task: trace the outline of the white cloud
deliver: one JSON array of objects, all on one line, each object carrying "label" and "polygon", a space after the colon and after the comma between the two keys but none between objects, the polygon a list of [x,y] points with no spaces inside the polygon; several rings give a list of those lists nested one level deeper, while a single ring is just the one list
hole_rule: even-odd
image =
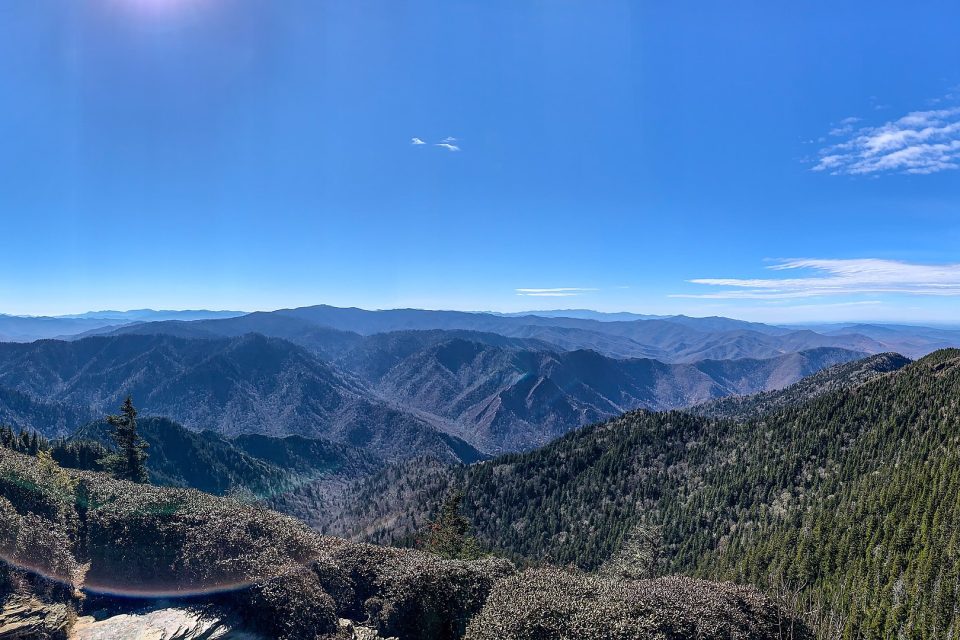
[{"label": "white cloud", "polygon": [[960,296],[960,264],[926,265],[879,259],[799,259],[779,262],[768,269],[781,272],[799,270],[813,271],[815,275],[806,277],[741,279],[737,278],[705,278],[690,280],[693,284],[725,288],[721,291],[698,294],[676,294],[670,297],[710,299],[723,299],[784,300],[825,296],[868,294],[903,294],[925,296]]},{"label": "white cloud", "polygon": [[[452,152],[460,151],[460,147],[456,144],[457,138],[449,136],[436,143],[432,146],[440,147]],[[411,140],[411,144],[416,146],[429,144],[419,137],[413,137]]]},{"label": "white cloud", "polygon": [[862,175],[888,173],[929,174],[960,167],[960,106],[942,109],[911,112],[900,118],[877,126],[856,127],[857,118],[846,118],[830,131],[831,136],[846,138],[841,142],[821,148],[814,171],[825,171],[835,175]]},{"label": "white cloud", "polygon": [[587,292],[598,291],[594,288],[564,287],[566,288],[520,288],[516,289],[516,294],[521,296],[544,297],[569,297],[581,295]]},{"label": "white cloud", "polygon": [[862,119],[855,117],[847,117],[840,121],[837,126],[830,130],[829,134],[832,136],[842,136],[850,133],[854,131],[854,125]]}]

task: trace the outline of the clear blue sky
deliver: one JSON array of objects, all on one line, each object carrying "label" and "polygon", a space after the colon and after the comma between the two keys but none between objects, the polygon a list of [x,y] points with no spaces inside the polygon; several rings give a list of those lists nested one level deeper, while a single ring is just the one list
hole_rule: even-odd
[{"label": "clear blue sky", "polygon": [[265,309],[311,304],[472,309],[587,308],[787,320],[875,319],[955,322],[960,308],[960,56],[960,7],[956,2],[578,1],[131,0],[3,0],[0,14],[0,312],[39,314],[136,307]]}]

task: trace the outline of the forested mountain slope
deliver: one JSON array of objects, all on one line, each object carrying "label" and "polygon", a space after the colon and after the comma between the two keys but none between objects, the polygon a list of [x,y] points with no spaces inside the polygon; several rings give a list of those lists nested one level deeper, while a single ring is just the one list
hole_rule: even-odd
[{"label": "forested mountain slope", "polygon": [[[366,449],[386,459],[397,459],[428,451],[444,458],[474,460],[480,455],[464,443],[407,412],[400,411],[366,392],[364,388],[303,348],[286,341],[252,334],[230,339],[187,340],[164,335],[148,336],[137,335],[93,338],[71,342],[41,341],[29,344],[0,344],[0,385],[43,402],[53,402],[101,415],[114,411],[125,397],[132,394],[144,415],[165,415],[194,430],[210,429],[226,436],[245,434],[317,437]],[[35,426],[48,436],[67,435],[80,425],[51,434],[50,424],[39,421]]]},{"label": "forested mountain slope", "polygon": [[945,350],[865,383],[826,394],[798,406],[786,406],[742,422],[712,419],[681,412],[660,413],[636,412],[576,431],[539,450],[460,468],[411,464],[386,472],[366,485],[347,518],[331,528],[349,528],[380,540],[400,540],[426,516],[417,506],[437,499],[450,485],[463,485],[474,525],[488,545],[519,556],[594,567],[608,557],[631,527],[641,524],[657,529],[664,543],[660,571],[745,580],[795,591],[803,602],[819,611],[821,629],[832,624],[842,638],[948,637],[960,627],[960,351]]},{"label": "forested mountain slope", "polygon": [[666,409],[683,407],[723,396],[779,388],[828,366],[858,358],[859,353],[830,348],[781,355],[775,358],[704,361],[693,364],[667,364],[647,359],[613,359],[591,351],[560,352],[540,341],[467,331],[404,331],[365,336],[304,325],[296,318],[265,314],[273,327],[282,326],[292,341],[248,334],[218,338],[201,329],[212,322],[231,323],[237,331],[250,327],[252,315],[223,320],[165,324],[190,337],[136,333],[71,341],[41,341],[30,344],[0,344],[0,391],[0,417],[18,427],[38,426],[48,437],[66,435],[86,422],[113,410],[129,394],[146,415],[166,415],[193,430],[209,429],[226,436],[249,434],[319,438],[363,448],[390,461],[427,453],[471,462],[482,456],[540,446],[572,429],[637,408]]},{"label": "forested mountain slope", "polygon": [[[167,418],[143,417],[138,420],[138,431],[148,445],[147,466],[151,482],[164,486],[187,487],[215,494],[246,490],[253,497],[267,500],[282,499],[281,494],[328,476],[336,476],[342,480],[366,475],[375,468],[374,461],[360,451],[344,445],[296,436],[279,438],[250,434],[227,438],[210,431],[194,432]],[[65,466],[72,466],[66,456],[72,444],[93,441],[112,449],[115,445],[110,436],[110,427],[106,421],[97,421],[80,429],[64,442],[54,442],[53,456]]]},{"label": "forested mountain slope", "polygon": [[761,360],[749,359],[698,362],[694,364],[667,364],[648,359],[613,359],[592,351],[561,352],[533,347],[526,341],[467,332],[397,332],[370,336],[337,363],[358,376],[380,396],[402,406],[442,418],[446,429],[488,454],[524,450],[543,445],[572,429],[638,408],[657,410],[686,407],[712,398],[777,389],[828,366],[858,358],[862,354],[838,349],[818,349]]},{"label": "forested mountain slope", "polygon": [[854,361],[835,365],[803,378],[797,382],[783,389],[744,396],[731,396],[699,405],[691,408],[694,413],[718,418],[747,419],[758,414],[792,406],[797,406],[833,391],[850,388],[869,381],[881,375],[898,370],[912,362],[906,357],[894,353],[885,353]]},{"label": "forested mountain slope", "polygon": [[36,425],[42,425],[45,432],[51,435],[60,435],[69,434],[78,427],[94,420],[97,416],[89,407],[41,400],[30,394],[0,386],[0,424],[20,430],[34,430]]}]

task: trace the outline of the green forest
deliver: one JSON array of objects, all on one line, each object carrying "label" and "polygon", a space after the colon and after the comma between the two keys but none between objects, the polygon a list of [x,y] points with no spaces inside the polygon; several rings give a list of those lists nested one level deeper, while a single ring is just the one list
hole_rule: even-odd
[{"label": "green forest", "polygon": [[678,412],[658,413],[636,412],[574,432],[534,452],[508,455],[478,465],[451,467],[416,462],[389,470],[367,482],[338,527],[367,522],[366,535],[381,542],[406,543],[450,487],[463,487],[465,506],[482,544],[522,562],[552,562],[598,569],[638,527],[659,533],[656,570],[660,575],[681,574],[757,584],[799,610],[824,638],[946,638],[960,627],[960,566],[960,350],[943,350],[892,373],[816,397],[796,406],[787,405],[738,421]]}]

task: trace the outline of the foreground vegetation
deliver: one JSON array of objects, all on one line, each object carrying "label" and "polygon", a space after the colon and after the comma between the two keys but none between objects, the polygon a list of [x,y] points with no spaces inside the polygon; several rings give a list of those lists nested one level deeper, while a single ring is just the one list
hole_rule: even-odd
[{"label": "foreground vegetation", "polygon": [[[144,598],[183,597],[234,613],[246,626],[273,638],[351,638],[361,623],[382,636],[415,639],[491,638],[523,640],[566,638],[573,628],[585,638],[634,637],[627,630],[654,629],[665,637],[728,638],[733,628],[746,640],[768,638],[787,615],[756,590],[706,582],[682,584],[680,600],[675,582],[610,581],[574,571],[518,572],[510,561],[488,557],[466,562],[417,551],[358,544],[316,534],[299,521],[256,506],[187,489],[162,488],[119,480],[98,472],[62,470],[46,451],[31,457],[0,446],[0,632],[29,629],[28,637],[62,637],[91,594],[111,594]],[[577,627],[556,625],[553,612],[573,612]],[[541,584],[552,583],[555,596],[545,604]],[[439,530],[438,538],[449,552],[451,537]],[[613,594],[626,591],[636,594],[626,599]],[[450,518],[438,522],[438,528],[450,526]],[[699,611],[712,611],[713,617],[695,615]],[[460,522],[453,517],[454,534]]]},{"label": "foreground vegetation", "polygon": [[955,638],[960,624],[960,351],[946,349],[896,371],[795,403],[785,402],[742,422],[681,412],[657,413],[637,412],[577,431],[535,452],[505,456],[467,468],[417,463],[394,468],[367,482],[349,511],[329,527],[382,542],[404,543],[431,513],[421,505],[439,502],[450,486],[463,487],[466,508],[481,542],[522,562],[546,558],[558,564],[575,563],[588,570],[600,567],[637,526],[658,531],[661,543],[654,570],[658,575],[681,574],[758,584],[804,614],[824,638]]}]

